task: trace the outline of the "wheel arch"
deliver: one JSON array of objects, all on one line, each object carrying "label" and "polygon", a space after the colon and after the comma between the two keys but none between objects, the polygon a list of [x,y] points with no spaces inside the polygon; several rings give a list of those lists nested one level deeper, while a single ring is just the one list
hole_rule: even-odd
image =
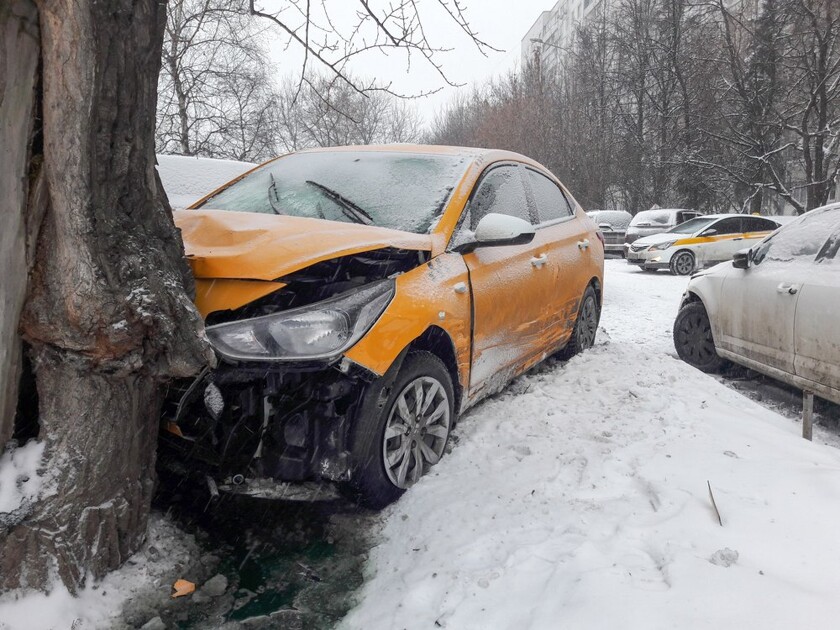
[{"label": "wheel arch", "polygon": [[464,394],[464,386],[467,374],[462,375],[457,359],[454,342],[446,331],[438,326],[431,325],[422,334],[411,342],[408,347],[409,351],[427,351],[438,357],[444,364],[451,377],[455,396],[454,407],[457,412],[461,407]]},{"label": "wheel arch", "polygon": [[586,287],[592,287],[596,294],[598,302],[599,309],[603,308],[602,282],[600,278],[596,277],[592,277]]}]

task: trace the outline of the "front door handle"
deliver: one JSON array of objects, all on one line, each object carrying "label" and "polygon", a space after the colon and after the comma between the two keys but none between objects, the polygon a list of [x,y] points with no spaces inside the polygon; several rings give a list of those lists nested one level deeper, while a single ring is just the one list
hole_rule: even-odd
[{"label": "front door handle", "polygon": [[578,248],[582,250],[584,249],[588,249],[590,245],[590,243],[588,239],[583,239],[585,240],[579,241],[577,243]]},{"label": "front door handle", "polygon": [[777,292],[781,294],[788,294],[793,295],[797,294],[799,290],[798,286],[785,283],[780,283],[777,287]]},{"label": "front door handle", "polygon": [[531,265],[539,269],[546,263],[547,259],[547,254],[543,253],[538,257],[533,257],[530,261]]}]

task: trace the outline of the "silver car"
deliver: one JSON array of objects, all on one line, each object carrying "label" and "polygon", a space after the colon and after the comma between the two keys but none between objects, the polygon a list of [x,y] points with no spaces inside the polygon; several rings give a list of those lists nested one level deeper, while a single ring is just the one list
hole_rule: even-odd
[{"label": "silver car", "polygon": [[625,238],[625,253],[628,246],[639,238],[664,232],[684,222],[696,217],[701,216],[701,212],[683,209],[654,209],[637,213],[633,218],[627,230]]},{"label": "silver car", "polygon": [[625,211],[619,210],[594,210],[586,213],[595,223],[604,238],[605,253],[612,254],[624,255],[624,245],[626,232],[633,218],[631,214]]},{"label": "silver car", "polygon": [[683,297],[673,332],[675,347],[681,359],[704,371],[717,371],[727,359],[840,404],[840,260],[840,207],[839,203],[811,211],[781,228],[751,248],[737,253],[734,259],[693,276]]}]

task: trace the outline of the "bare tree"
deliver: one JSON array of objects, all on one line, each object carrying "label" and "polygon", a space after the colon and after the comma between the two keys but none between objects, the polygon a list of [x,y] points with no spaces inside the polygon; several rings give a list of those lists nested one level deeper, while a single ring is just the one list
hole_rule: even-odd
[{"label": "bare tree", "polygon": [[[306,77],[303,86],[288,80],[279,96],[277,104],[280,114],[278,134],[290,150],[314,146],[327,146],[381,144],[396,142],[416,142],[420,137],[420,119],[410,102],[382,91],[361,93],[336,76],[315,75]],[[355,81],[352,75],[347,74],[348,79]]]},{"label": "bare tree", "polygon": [[[81,0],[73,3],[17,0],[10,11],[6,3],[0,10],[0,30],[15,35],[1,45],[17,47],[9,57],[12,75],[0,81],[4,106],[8,99],[15,117],[4,121],[13,132],[15,162],[2,168],[27,173],[23,190],[18,182],[10,214],[18,225],[28,225],[27,237],[17,243],[13,269],[21,276],[30,269],[19,325],[34,365],[38,396],[38,437],[46,444],[41,471],[45,478],[41,495],[0,521],[0,590],[19,587],[45,588],[54,572],[73,590],[90,574],[99,576],[123,562],[143,540],[151,496],[159,404],[158,384],[169,377],[189,375],[212,358],[203,340],[201,319],[187,295],[193,284],[165,196],[157,195],[152,132],[164,6],[155,0],[138,0],[117,5]],[[4,287],[3,300],[21,295]]]},{"label": "bare tree", "polygon": [[[252,159],[259,156],[263,143],[250,120],[264,117],[271,104],[270,83],[267,69],[270,65],[260,39],[260,34],[244,3],[221,0],[172,0],[169,4],[162,53],[162,70],[160,74],[156,134],[157,152],[230,157],[230,153]],[[242,119],[242,114],[247,114],[248,122]]]}]

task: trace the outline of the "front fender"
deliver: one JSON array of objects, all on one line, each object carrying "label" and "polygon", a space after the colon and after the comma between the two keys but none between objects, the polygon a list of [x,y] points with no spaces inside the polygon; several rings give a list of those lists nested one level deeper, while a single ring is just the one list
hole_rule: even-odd
[{"label": "front fender", "polygon": [[384,375],[403,350],[432,326],[440,327],[448,334],[454,346],[458,370],[458,379],[463,389],[467,391],[469,380],[472,312],[468,270],[460,254],[446,253],[432,259],[427,263],[397,277],[395,297],[368,333],[344,354],[348,359],[379,375]]}]

